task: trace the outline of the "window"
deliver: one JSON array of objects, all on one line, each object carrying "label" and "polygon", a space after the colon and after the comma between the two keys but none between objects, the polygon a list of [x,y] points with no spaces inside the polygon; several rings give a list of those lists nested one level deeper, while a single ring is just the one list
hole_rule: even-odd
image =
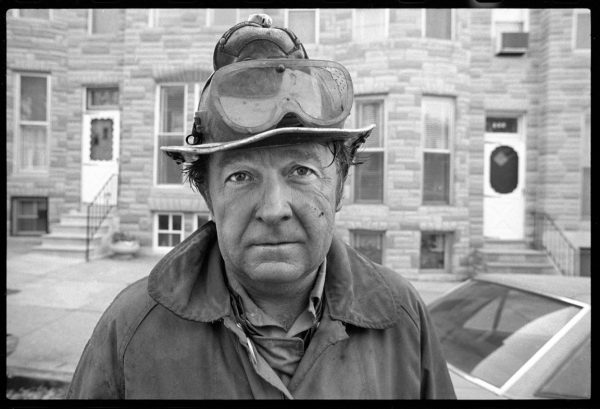
[{"label": "window", "polygon": [[351,246],[371,260],[379,264],[382,264],[383,256],[383,238],[384,232],[380,231],[356,230],[351,231]]},{"label": "window", "polygon": [[11,229],[13,235],[40,235],[48,232],[48,214],[47,216],[48,205],[46,197],[23,197],[21,198],[12,198],[12,220]]},{"label": "window", "polygon": [[574,11],[573,19],[574,29],[574,46],[573,46],[575,50],[591,50],[591,22],[590,11],[585,9],[578,9]]},{"label": "window", "polygon": [[528,33],[529,29],[529,17],[527,9],[492,9],[492,41],[494,42],[496,55],[524,55],[528,49],[529,37]]},{"label": "window", "polygon": [[363,127],[374,123],[376,126],[366,141],[361,151],[357,155],[358,162],[364,162],[354,168],[354,201],[357,203],[383,203],[384,179],[384,151],[383,147],[384,131],[384,103],[382,99],[369,99],[367,98],[355,100],[356,117],[356,127]]},{"label": "window", "polygon": [[158,92],[159,102],[158,112],[157,165],[157,184],[180,184],[182,181],[182,175],[180,166],[166,155],[159,148],[160,146],[177,145],[182,145],[185,125],[185,112],[187,89],[187,85],[161,85]]},{"label": "window", "polygon": [[207,15],[207,26],[219,26],[228,28],[240,22],[240,13],[239,9],[231,9],[220,8],[216,9],[209,9]]},{"label": "window", "polygon": [[119,109],[119,89],[116,87],[111,87],[109,88],[87,88],[86,93],[86,109],[90,110]]},{"label": "window", "polygon": [[50,82],[48,75],[19,74],[16,84],[19,89],[16,93],[18,99],[16,112],[17,124],[17,168],[21,171],[42,171],[47,170],[48,162],[49,107]]},{"label": "window", "polygon": [[420,257],[420,269],[435,270],[440,270],[447,271],[449,266],[450,240],[450,233],[430,232],[423,231],[421,234]]},{"label": "window", "polygon": [[422,101],[423,143],[423,204],[450,204],[451,158],[451,148],[454,132],[454,102],[453,98],[433,97],[423,97]]},{"label": "window", "polygon": [[318,10],[289,9],[286,13],[286,27],[296,34],[303,44],[314,44],[318,43],[318,36],[319,32],[318,21],[319,21],[318,14]]},{"label": "window", "polygon": [[590,120],[590,111],[589,111],[583,115],[582,139],[581,172],[582,177],[581,188],[581,217],[585,219],[589,219],[591,214],[591,150],[590,141],[591,137]]},{"label": "window", "polygon": [[389,18],[389,9],[354,9],[353,18],[353,41],[362,42],[378,41],[386,39],[388,34]]},{"label": "window", "polygon": [[165,213],[160,213],[156,215],[156,220],[157,226],[155,230],[157,234],[156,238],[157,248],[168,248],[173,247],[180,243],[183,239],[183,214]]},{"label": "window", "polygon": [[18,16],[21,18],[32,18],[49,20],[50,18],[50,10],[48,9],[19,9],[18,12]]},{"label": "window", "polygon": [[209,214],[204,213],[200,214],[196,214],[194,220],[194,230],[198,229],[208,222],[208,221],[212,219],[210,218]]},{"label": "window", "polygon": [[452,39],[452,9],[424,9],[424,36],[428,38],[447,39]]},{"label": "window", "polygon": [[582,308],[563,301],[492,283],[474,281],[449,294],[441,301],[430,306],[431,318],[439,338],[443,353],[449,364],[464,372],[496,387],[501,387],[545,344],[562,331]]},{"label": "window", "polygon": [[119,30],[122,17],[122,12],[118,9],[90,9],[89,14],[89,34],[114,34]]}]

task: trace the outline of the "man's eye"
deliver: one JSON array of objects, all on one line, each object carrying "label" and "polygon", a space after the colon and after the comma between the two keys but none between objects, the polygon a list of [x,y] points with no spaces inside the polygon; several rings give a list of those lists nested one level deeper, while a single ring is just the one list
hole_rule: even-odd
[{"label": "man's eye", "polygon": [[292,174],[303,177],[314,175],[316,174],[313,170],[307,167],[301,166],[299,166],[293,170]]},{"label": "man's eye", "polygon": [[249,181],[252,178],[247,173],[243,172],[236,172],[228,177],[226,181],[238,183]]}]

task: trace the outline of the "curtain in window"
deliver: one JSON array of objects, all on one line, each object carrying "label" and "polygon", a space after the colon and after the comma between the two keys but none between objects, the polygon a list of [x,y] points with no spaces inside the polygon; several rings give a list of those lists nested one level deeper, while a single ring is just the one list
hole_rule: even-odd
[{"label": "curtain in window", "polygon": [[424,106],[425,111],[424,126],[425,148],[434,149],[448,149],[448,143],[450,134],[452,111],[453,107],[452,104],[446,103],[439,101],[428,101]]},{"label": "curtain in window", "polygon": [[580,49],[591,49],[591,30],[590,13],[576,13],[576,22],[577,26],[576,33],[576,41],[575,48]]},{"label": "curtain in window", "polygon": [[372,124],[376,124],[375,128],[367,139],[364,145],[367,148],[373,148],[382,146],[381,136],[383,131],[382,110],[383,103],[379,102],[374,102],[370,103],[360,103],[359,108],[360,111],[359,116],[359,127],[363,127]]}]

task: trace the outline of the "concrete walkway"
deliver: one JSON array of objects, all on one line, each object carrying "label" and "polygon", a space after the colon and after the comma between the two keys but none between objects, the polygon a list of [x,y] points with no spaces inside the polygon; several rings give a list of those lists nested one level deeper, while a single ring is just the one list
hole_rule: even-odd
[{"label": "concrete walkway", "polygon": [[[20,376],[70,381],[85,345],[101,315],[118,293],[128,285],[147,275],[162,256],[143,252],[140,256],[128,260],[108,258],[89,262],[78,260],[30,253],[29,249],[36,243],[26,239],[7,237],[7,333],[12,335],[10,342],[17,341],[16,348],[7,358],[7,373],[11,376]],[[438,296],[458,283],[454,282],[432,281],[412,281],[426,302]]]}]

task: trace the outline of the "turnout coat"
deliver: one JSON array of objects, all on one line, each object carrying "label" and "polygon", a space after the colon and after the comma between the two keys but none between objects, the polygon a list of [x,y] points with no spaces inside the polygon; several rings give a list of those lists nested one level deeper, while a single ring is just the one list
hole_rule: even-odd
[{"label": "turnout coat", "polygon": [[214,223],[209,222],[174,249],[157,264],[149,276],[131,285],[120,293],[102,316],[85,348],[74,375],[67,397],[73,399],[224,399],[299,398],[386,399],[455,398],[445,361],[424,304],[411,284],[398,274],[367,259],[335,237],[327,256],[327,269],[324,293],[326,302],[322,320],[287,388],[261,356],[257,355],[243,333],[233,320]]}]

